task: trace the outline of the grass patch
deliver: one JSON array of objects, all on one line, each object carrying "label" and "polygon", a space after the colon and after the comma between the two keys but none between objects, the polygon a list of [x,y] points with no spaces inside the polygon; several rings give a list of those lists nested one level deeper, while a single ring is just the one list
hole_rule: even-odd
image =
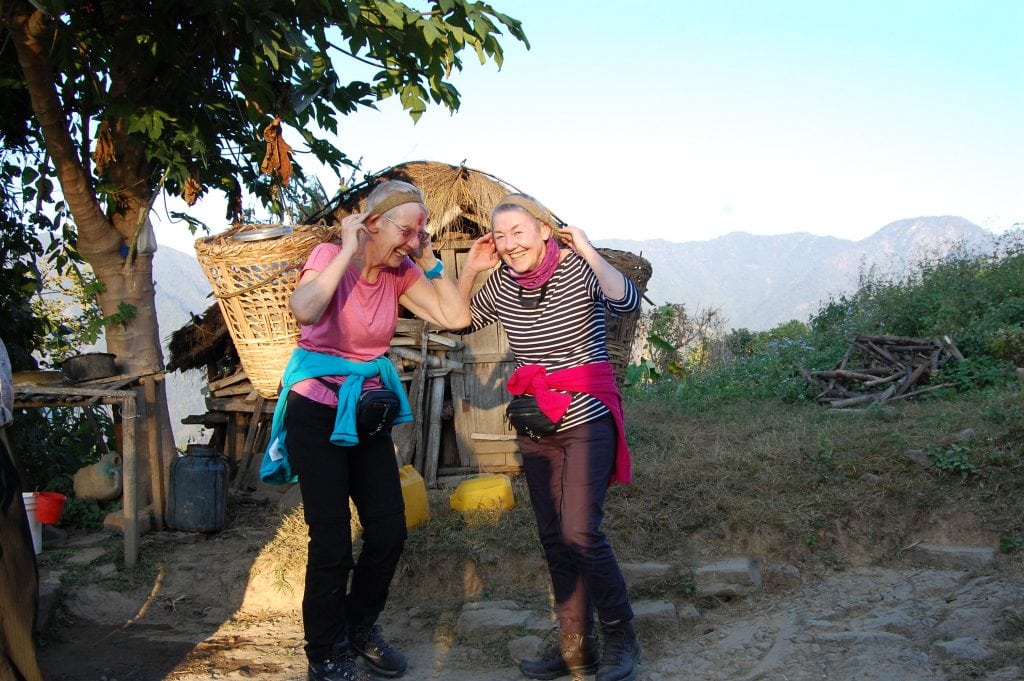
[{"label": "grass patch", "polygon": [[[1020,555],[1014,538],[1024,537],[1024,510],[1018,500],[1024,492],[1024,418],[1019,388],[1006,387],[950,399],[926,400],[839,414],[811,404],[761,400],[729,402],[711,410],[689,410],[672,400],[629,398],[626,402],[628,436],[633,450],[634,483],[609,489],[604,527],[621,562],[659,561],[679,566],[679,578],[672,583],[635,589],[634,597],[686,600],[692,592],[689,569],[718,557],[750,554],[769,564],[793,564],[808,574],[897,560],[905,546],[934,534],[998,546]],[[508,599],[542,612],[550,607],[549,582],[524,481],[516,476],[513,483],[517,506],[507,513],[463,515],[448,508],[449,489],[428,491],[431,521],[411,531],[393,588],[395,602],[429,603],[443,619],[469,600]],[[281,560],[304,563],[306,534],[300,514],[286,516],[270,549]],[[928,458],[928,451],[954,452],[970,458],[971,474],[941,466]]]}]

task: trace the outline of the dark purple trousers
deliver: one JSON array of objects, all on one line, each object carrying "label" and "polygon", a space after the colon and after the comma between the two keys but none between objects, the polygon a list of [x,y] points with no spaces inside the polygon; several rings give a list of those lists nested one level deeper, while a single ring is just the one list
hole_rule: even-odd
[{"label": "dark purple trousers", "polygon": [[600,528],[604,515],[603,508],[615,455],[617,430],[611,415],[543,438],[536,442],[520,435],[517,440],[523,459],[523,466],[537,523],[538,533],[544,552],[552,582],[560,628],[565,633],[585,633],[592,626],[594,608],[602,622],[629,621],[633,616],[623,576],[607,537]]}]

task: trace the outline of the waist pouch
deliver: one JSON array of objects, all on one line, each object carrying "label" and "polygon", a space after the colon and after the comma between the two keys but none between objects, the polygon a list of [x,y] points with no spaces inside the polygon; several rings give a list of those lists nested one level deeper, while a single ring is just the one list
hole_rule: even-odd
[{"label": "waist pouch", "polygon": [[541,436],[553,434],[558,430],[558,423],[552,421],[539,407],[535,397],[531,395],[521,395],[513,397],[506,407],[505,418],[508,423],[519,435],[529,437],[536,442]]},{"label": "waist pouch", "polygon": [[373,436],[382,431],[389,432],[395,419],[398,415],[400,407],[400,401],[395,392],[386,388],[365,390],[360,396],[356,412],[357,431],[360,435]]},{"label": "waist pouch", "polygon": [[[400,410],[400,402],[396,392],[384,387],[363,391],[358,400],[356,408],[356,421],[357,433],[362,436],[373,436],[383,431],[389,431]],[[340,386],[316,376],[319,382],[337,394]]]}]

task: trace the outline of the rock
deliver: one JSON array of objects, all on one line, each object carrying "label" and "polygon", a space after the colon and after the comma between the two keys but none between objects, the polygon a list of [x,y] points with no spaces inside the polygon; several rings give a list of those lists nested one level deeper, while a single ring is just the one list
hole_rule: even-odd
[{"label": "rock", "polygon": [[911,461],[920,465],[928,469],[934,465],[928,456],[926,450],[916,449],[910,449],[905,452],[904,456]]},{"label": "rock", "polygon": [[634,616],[638,623],[649,623],[659,625],[673,625],[677,623],[677,612],[674,604],[667,601],[641,601],[631,603],[634,612]]},{"label": "rock", "polygon": [[946,657],[954,659],[966,660],[975,662],[987,659],[993,656],[994,652],[983,644],[978,639],[971,637],[965,637],[947,641],[939,642],[934,645],[937,652]]},{"label": "rock", "polygon": [[82,547],[99,546],[107,542],[110,538],[109,533],[99,532],[91,532],[91,533],[66,537],[64,541],[59,544],[64,547]]},{"label": "rock", "polygon": [[633,586],[655,583],[659,581],[673,577],[676,572],[675,567],[668,563],[645,562],[643,563],[621,563],[620,567],[627,584]]},{"label": "rock", "polygon": [[78,470],[73,476],[73,485],[76,498],[108,501],[120,497],[122,493],[122,480],[121,455],[116,452],[108,452],[97,462],[86,466]]},{"label": "rock", "polygon": [[456,631],[460,640],[483,640],[495,638],[513,631],[519,631],[533,619],[533,613],[522,609],[512,601],[485,602],[467,603],[462,609],[456,625]]},{"label": "rock", "polygon": [[791,564],[785,564],[781,565],[773,565],[766,568],[764,572],[765,581],[770,584],[778,586],[796,586],[801,584],[803,580],[799,568]]},{"label": "rock", "polygon": [[[122,534],[124,533],[124,519],[122,509],[108,514],[104,519],[103,524],[104,529]],[[140,535],[150,532],[153,528],[154,519],[152,507],[147,505],[146,507],[139,509],[138,520],[138,530]]]},{"label": "rock", "polygon": [[972,441],[975,437],[976,433],[975,429],[971,428],[966,428],[957,433],[956,439],[963,442]]},{"label": "rock", "polygon": [[919,543],[910,548],[906,555],[908,560],[916,564],[924,565],[951,570],[979,570],[988,569],[994,566],[997,554],[995,549],[988,547],[981,547],[946,545]]},{"label": "rock", "polygon": [[742,557],[722,561],[699,567],[694,571],[695,592],[698,597],[722,596],[728,597],[746,595],[760,591],[763,581],[761,568],[758,560],[750,557]]},{"label": "rock", "polygon": [[87,547],[75,551],[72,555],[67,558],[65,562],[72,565],[88,565],[101,557],[106,553],[105,549],[98,547]]},{"label": "rock", "polygon": [[703,620],[703,616],[698,608],[692,605],[687,605],[678,611],[677,616],[680,621],[687,624],[697,624]]},{"label": "rock", "polygon": [[512,639],[508,645],[510,657],[517,663],[524,659],[537,655],[544,640],[537,636],[526,636]]}]

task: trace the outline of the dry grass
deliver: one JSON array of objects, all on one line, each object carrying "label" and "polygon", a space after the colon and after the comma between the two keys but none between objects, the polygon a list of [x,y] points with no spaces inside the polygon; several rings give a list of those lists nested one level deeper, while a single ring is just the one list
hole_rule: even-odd
[{"label": "dry grass", "polygon": [[[706,413],[684,413],[667,401],[627,401],[627,424],[634,455],[634,484],[610,489],[605,527],[621,562],[660,561],[677,564],[683,572],[716,556],[751,554],[769,564],[794,564],[805,573],[897,560],[903,548],[920,540],[1000,545],[1001,538],[1024,538],[1024,409],[1018,389],[953,400],[933,400],[856,413],[833,413],[819,406],[760,402],[732,404]],[[465,516],[448,508],[449,491],[430,491],[431,521],[410,534],[393,590],[396,599],[435,610],[442,619],[468,600],[512,599],[526,607],[547,608],[551,596],[524,482],[514,481],[517,506],[509,513]],[[266,549],[290,561],[303,560],[306,531],[300,516],[293,516]],[[909,450],[944,452],[956,444],[978,470],[968,476],[913,461]],[[669,598],[687,590],[683,583],[663,585]],[[961,439],[964,430],[974,429],[973,439]]]},{"label": "dry grass", "polygon": [[[610,498],[607,528],[616,541],[618,555],[626,560],[680,558],[696,561],[699,553],[734,554],[746,551],[767,560],[818,568],[877,562],[895,557],[901,548],[920,539],[970,541],[999,546],[1000,535],[1024,535],[1024,512],[1020,500],[1024,462],[1020,435],[1024,420],[1019,391],[1011,390],[957,400],[935,400],[855,413],[836,413],[817,406],[759,402],[732,404],[707,414],[684,414],[663,401],[629,403],[627,417],[636,454],[636,482]],[[957,444],[978,470],[968,477],[915,462],[907,452],[945,451]],[[960,439],[967,428],[975,431],[971,439]]]}]

